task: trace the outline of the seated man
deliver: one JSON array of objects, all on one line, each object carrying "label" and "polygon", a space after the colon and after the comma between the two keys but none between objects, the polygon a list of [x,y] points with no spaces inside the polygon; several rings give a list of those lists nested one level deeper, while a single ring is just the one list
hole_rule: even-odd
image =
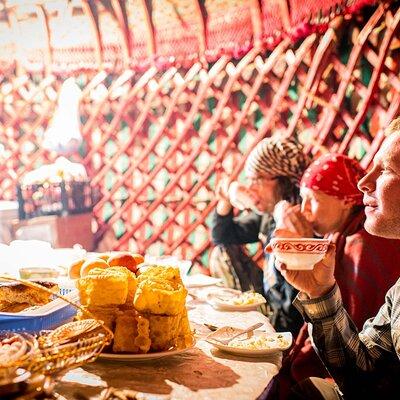
[{"label": "seated man", "polygon": [[[302,202],[301,206],[292,206],[286,207],[286,212],[283,218],[283,225],[287,229],[280,229],[276,232],[277,236],[293,235],[302,237],[322,236],[331,239],[331,243],[336,245],[335,277],[340,288],[345,307],[356,326],[360,329],[366,319],[376,314],[384,300],[384,293],[395,283],[399,274],[393,263],[393,258],[400,258],[400,241],[376,237],[367,232],[364,227],[365,216],[364,207],[362,203],[362,193],[357,190],[357,183],[365,173],[356,161],[344,155],[338,154],[326,154],[314,161],[305,172],[301,182],[301,190]],[[382,266],[382,271],[376,269],[377,263]]]},{"label": "seated man", "polygon": [[[310,271],[297,271],[287,270],[285,265],[279,265],[286,280],[300,291],[294,303],[312,328],[312,336],[320,355],[342,390],[346,398],[392,398],[400,392],[400,280],[386,293],[385,301],[376,316],[366,321],[360,333],[344,308],[340,289],[335,278],[335,246],[332,245],[324,259]],[[373,169],[358,183],[359,189],[363,192],[366,218],[365,229],[371,234],[391,239],[400,239],[400,119],[396,119],[387,130],[390,135],[384,142],[374,159]],[[297,398],[337,398],[337,392],[317,397],[311,397],[311,392],[326,392],[325,388],[319,390],[318,385],[327,386],[324,382],[309,380],[296,390]],[[399,259],[393,259],[394,264],[398,264]],[[381,265],[376,264],[376,268],[381,271]]]},{"label": "seated man", "polygon": [[[245,170],[249,188],[253,201],[252,208],[257,210],[234,218],[232,207],[226,189],[217,191],[218,201],[212,224],[212,238],[214,243],[222,248],[226,255],[237,255],[238,251],[233,252],[232,246],[257,242],[261,239],[264,244],[268,242],[275,227],[272,213],[277,202],[283,199],[296,204],[299,200],[299,181],[309,162],[308,158],[303,152],[302,146],[294,139],[283,140],[271,138],[266,138],[259,143],[250,154],[246,162]],[[302,324],[302,317],[292,305],[292,301],[297,293],[284,280],[276,270],[265,281],[264,290],[269,304],[273,310],[272,322],[277,330],[291,331],[297,333]],[[240,267],[242,272],[250,274],[249,267],[238,265],[233,272],[239,275],[238,270]],[[259,274],[259,281],[255,286],[262,287],[262,274]],[[231,264],[238,264],[237,259],[231,257]],[[241,289],[247,289],[242,285]]]},{"label": "seated man", "polygon": [[[397,280],[399,273],[392,259],[400,259],[400,244],[398,240],[381,238],[370,234],[364,228],[365,215],[361,192],[357,188],[357,183],[365,173],[356,161],[344,155],[338,154],[325,154],[313,162],[305,172],[301,181],[301,193],[302,199],[301,210],[296,206],[288,206],[282,218],[281,228],[286,227],[287,230],[281,229],[276,232],[277,236],[295,236],[312,237],[312,233],[331,239],[331,243],[336,244],[335,277],[341,292],[345,308],[358,329],[361,329],[364,321],[377,313],[384,300],[384,294]],[[318,374],[324,376],[325,370],[322,366],[317,370],[318,361],[310,342],[298,339],[296,345],[291,352],[292,374],[295,380]],[[308,336],[306,325],[302,331],[304,339]],[[381,270],[375,267],[380,264]]]}]

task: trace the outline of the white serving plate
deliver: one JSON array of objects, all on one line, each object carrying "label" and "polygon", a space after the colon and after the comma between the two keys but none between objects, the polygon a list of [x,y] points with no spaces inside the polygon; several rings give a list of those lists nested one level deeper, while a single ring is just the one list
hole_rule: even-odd
[{"label": "white serving plate", "polygon": [[107,360],[120,361],[129,361],[133,362],[140,361],[153,360],[172,356],[183,353],[193,348],[194,344],[186,348],[180,349],[173,349],[161,352],[148,353],[144,354],[131,354],[127,353],[123,354],[105,353],[101,353],[98,358]]},{"label": "white serving plate", "polygon": [[[219,298],[220,294],[216,293],[210,293],[207,297],[207,302],[215,308],[219,310],[226,311],[248,311],[257,309],[261,305],[266,303],[266,299],[263,299],[254,303],[248,304],[230,304],[223,301],[223,294],[221,299]],[[231,299],[236,295],[232,292]],[[230,297],[226,296],[227,300]],[[239,291],[237,295],[241,294]]]},{"label": "white serving plate", "polygon": [[[288,341],[288,345],[284,347],[273,347],[261,349],[255,349],[241,348],[225,345],[217,341],[213,340],[213,337],[218,337],[220,331],[225,328],[220,328],[220,329],[210,334],[206,337],[206,341],[214,346],[220,350],[227,352],[231,354],[244,356],[249,357],[261,357],[266,356],[289,349],[292,344],[292,334],[289,332],[275,333],[267,334],[267,336],[273,337],[277,335],[281,335]],[[254,336],[265,334],[265,332],[254,330]],[[246,338],[245,334],[242,336]]]},{"label": "white serving plate", "polygon": [[183,276],[182,278],[184,285],[188,288],[192,288],[201,287],[212,286],[221,283],[221,279],[212,277],[206,275],[200,274],[194,274],[196,275],[191,275]]}]

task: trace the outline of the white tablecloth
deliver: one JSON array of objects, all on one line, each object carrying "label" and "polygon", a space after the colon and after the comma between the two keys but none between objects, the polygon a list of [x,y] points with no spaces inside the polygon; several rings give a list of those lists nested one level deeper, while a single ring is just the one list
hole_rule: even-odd
[{"label": "white tablecloth", "polygon": [[239,400],[247,400],[257,398],[268,384],[272,377],[277,374],[281,365],[281,356],[280,352],[266,358],[247,358],[235,356],[221,352],[202,339],[211,332],[202,323],[208,323],[219,327],[227,325],[238,327],[246,327],[257,322],[263,322],[266,331],[274,331],[267,318],[257,311],[241,312],[232,312],[218,311],[202,300],[208,289],[196,289],[196,299],[188,302],[189,316],[196,333],[197,341],[195,348],[174,356],[146,362],[121,362],[97,360],[96,362],[71,371],[64,376],[62,380],[56,387],[56,391],[68,399],[74,398],[74,393],[83,393],[89,398],[94,398],[107,386],[135,390],[141,393],[139,398],[148,400],[163,399],[195,400],[199,399],[218,400],[232,399]]}]

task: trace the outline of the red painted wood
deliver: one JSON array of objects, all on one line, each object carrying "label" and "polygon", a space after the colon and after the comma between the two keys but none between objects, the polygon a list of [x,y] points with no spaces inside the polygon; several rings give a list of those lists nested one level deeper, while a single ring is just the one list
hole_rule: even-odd
[{"label": "red painted wood", "polygon": [[[227,174],[233,179],[241,178],[245,158],[259,141],[279,130],[288,135],[300,134],[311,153],[318,154],[328,149],[341,150],[361,160],[365,167],[369,166],[384,137],[384,129],[400,112],[399,12],[397,7],[379,6],[367,21],[338,18],[324,34],[314,33],[295,45],[286,37],[269,53],[259,47],[250,51],[238,61],[227,55],[220,57],[216,63],[194,62],[187,68],[172,66],[165,69],[154,66],[142,72],[131,70],[97,70],[74,73],[82,89],[80,109],[82,122],[81,131],[85,141],[81,155],[74,155],[74,159],[83,162],[91,177],[92,184],[101,190],[101,198],[94,211],[97,242],[108,248],[125,249],[156,254],[173,253],[180,257],[193,259],[197,266],[206,265],[210,242],[208,221],[215,204],[213,193],[216,183]],[[0,199],[15,199],[15,184],[24,174],[42,164],[54,161],[56,155],[42,149],[42,136],[54,112],[59,91],[65,76],[53,73],[47,77],[42,72],[15,75],[10,72],[0,78]],[[347,56],[339,53],[341,39],[348,43]]]}]

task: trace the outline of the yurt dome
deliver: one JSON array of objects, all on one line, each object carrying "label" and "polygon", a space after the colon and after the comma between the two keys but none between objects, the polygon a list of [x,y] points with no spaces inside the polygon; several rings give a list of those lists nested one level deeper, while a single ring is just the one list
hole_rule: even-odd
[{"label": "yurt dome", "polygon": [[[60,115],[71,115],[75,140],[67,157],[84,165],[99,197],[94,209],[95,244],[104,249],[127,249],[154,254],[173,254],[184,259],[190,258],[198,266],[207,265],[211,243],[209,228],[215,204],[214,189],[223,175],[241,180],[245,156],[265,137],[276,134],[300,137],[311,156],[329,150],[350,154],[367,168],[384,137],[384,129],[400,108],[399,55],[400,44],[398,2],[350,1],[190,0],[63,1],[7,0],[0,4],[0,108],[0,197],[5,200],[16,200],[16,184],[26,173],[54,160],[60,155],[47,145],[56,120],[65,121]],[[67,79],[73,79],[70,91],[77,99],[65,102],[65,113],[58,111]],[[249,252],[259,258],[263,250],[251,245]]]}]

